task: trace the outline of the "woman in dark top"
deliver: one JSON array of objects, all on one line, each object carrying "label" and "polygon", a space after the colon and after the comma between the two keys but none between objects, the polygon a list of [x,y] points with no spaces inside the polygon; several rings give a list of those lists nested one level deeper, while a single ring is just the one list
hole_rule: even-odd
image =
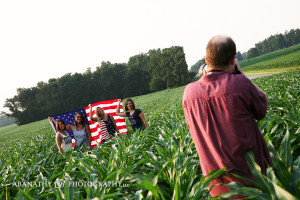
[{"label": "woman in dark top", "polygon": [[126,99],[125,102],[125,111],[128,111],[126,112],[120,113],[120,104],[121,100],[118,101],[118,104],[116,112],[117,115],[123,117],[128,117],[128,118],[131,123],[132,127],[134,131],[138,129],[140,130],[144,127],[147,128],[148,126],[145,118],[143,112],[139,109],[135,109],[135,107],[134,103],[132,99]]},{"label": "woman in dark top", "polygon": [[105,123],[107,130],[110,135],[110,136],[115,137],[115,133],[117,132],[118,134],[119,130],[118,127],[117,127],[114,119],[112,115],[107,115],[101,107],[97,107],[95,111],[96,117],[92,117],[92,107],[90,103],[89,105],[90,109],[90,113],[89,118],[94,121],[99,123],[100,126],[101,124],[100,120],[101,120]]}]

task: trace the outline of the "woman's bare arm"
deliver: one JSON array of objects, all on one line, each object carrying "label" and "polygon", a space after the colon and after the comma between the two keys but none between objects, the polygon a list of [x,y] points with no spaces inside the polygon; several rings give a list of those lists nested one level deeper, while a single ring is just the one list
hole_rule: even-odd
[{"label": "woman's bare arm", "polygon": [[92,110],[92,106],[93,105],[89,104],[90,109],[89,118],[93,121],[97,122],[97,118],[93,117]]},{"label": "woman's bare arm", "polygon": [[120,113],[120,106],[121,98],[120,100],[119,98],[117,107],[116,111],[116,115],[123,117],[126,117],[126,113],[122,112],[124,113]]},{"label": "woman's bare arm", "polygon": [[56,142],[59,152],[60,153],[64,153],[62,152],[61,143],[61,135],[58,133],[56,133]]},{"label": "woman's bare arm", "polygon": [[91,147],[91,142],[92,136],[91,135],[91,131],[88,125],[86,123],[86,132],[88,139],[88,147]]},{"label": "woman's bare arm", "polygon": [[[73,131],[74,130],[74,126],[72,125],[66,125],[66,130],[70,130]],[[50,121],[55,123],[56,125],[57,122],[54,118],[50,117],[47,118],[50,120]]]},{"label": "woman's bare arm", "polygon": [[139,115],[139,116],[143,122],[145,126],[145,128],[148,128],[148,126],[144,115],[142,111]]}]

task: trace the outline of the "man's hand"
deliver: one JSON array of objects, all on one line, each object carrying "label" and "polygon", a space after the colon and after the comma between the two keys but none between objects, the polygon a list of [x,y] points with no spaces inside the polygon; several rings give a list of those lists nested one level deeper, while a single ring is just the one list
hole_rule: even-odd
[{"label": "man's hand", "polygon": [[234,65],[235,65],[234,69],[233,74],[242,74],[242,71],[239,63],[237,59],[235,59]]},{"label": "man's hand", "polygon": [[204,64],[200,66],[198,74],[201,76],[208,74],[207,73],[207,66],[208,65]]}]

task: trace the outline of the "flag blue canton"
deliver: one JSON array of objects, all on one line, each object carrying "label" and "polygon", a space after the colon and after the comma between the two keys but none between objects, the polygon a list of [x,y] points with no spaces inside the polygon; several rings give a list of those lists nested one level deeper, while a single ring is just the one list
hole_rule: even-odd
[{"label": "flag blue canton", "polygon": [[[60,120],[64,121],[66,125],[73,125],[75,122],[75,116],[77,112],[81,113],[84,117],[87,125],[88,123],[88,121],[85,110],[83,109],[84,108],[80,109],[65,113],[57,115],[49,116],[55,119],[56,120],[60,119]],[[70,137],[74,138],[73,133],[72,131],[66,130]],[[51,122],[53,127],[57,132],[56,127],[56,126],[54,122]]]}]

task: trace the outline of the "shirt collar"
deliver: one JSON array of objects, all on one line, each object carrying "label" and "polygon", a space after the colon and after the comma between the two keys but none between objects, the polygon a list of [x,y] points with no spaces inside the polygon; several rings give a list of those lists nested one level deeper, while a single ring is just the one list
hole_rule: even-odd
[{"label": "shirt collar", "polygon": [[210,74],[204,75],[200,78],[200,81],[203,82],[207,82],[212,81],[217,79],[225,74],[229,74],[229,73],[221,71],[217,72],[214,72]]}]

